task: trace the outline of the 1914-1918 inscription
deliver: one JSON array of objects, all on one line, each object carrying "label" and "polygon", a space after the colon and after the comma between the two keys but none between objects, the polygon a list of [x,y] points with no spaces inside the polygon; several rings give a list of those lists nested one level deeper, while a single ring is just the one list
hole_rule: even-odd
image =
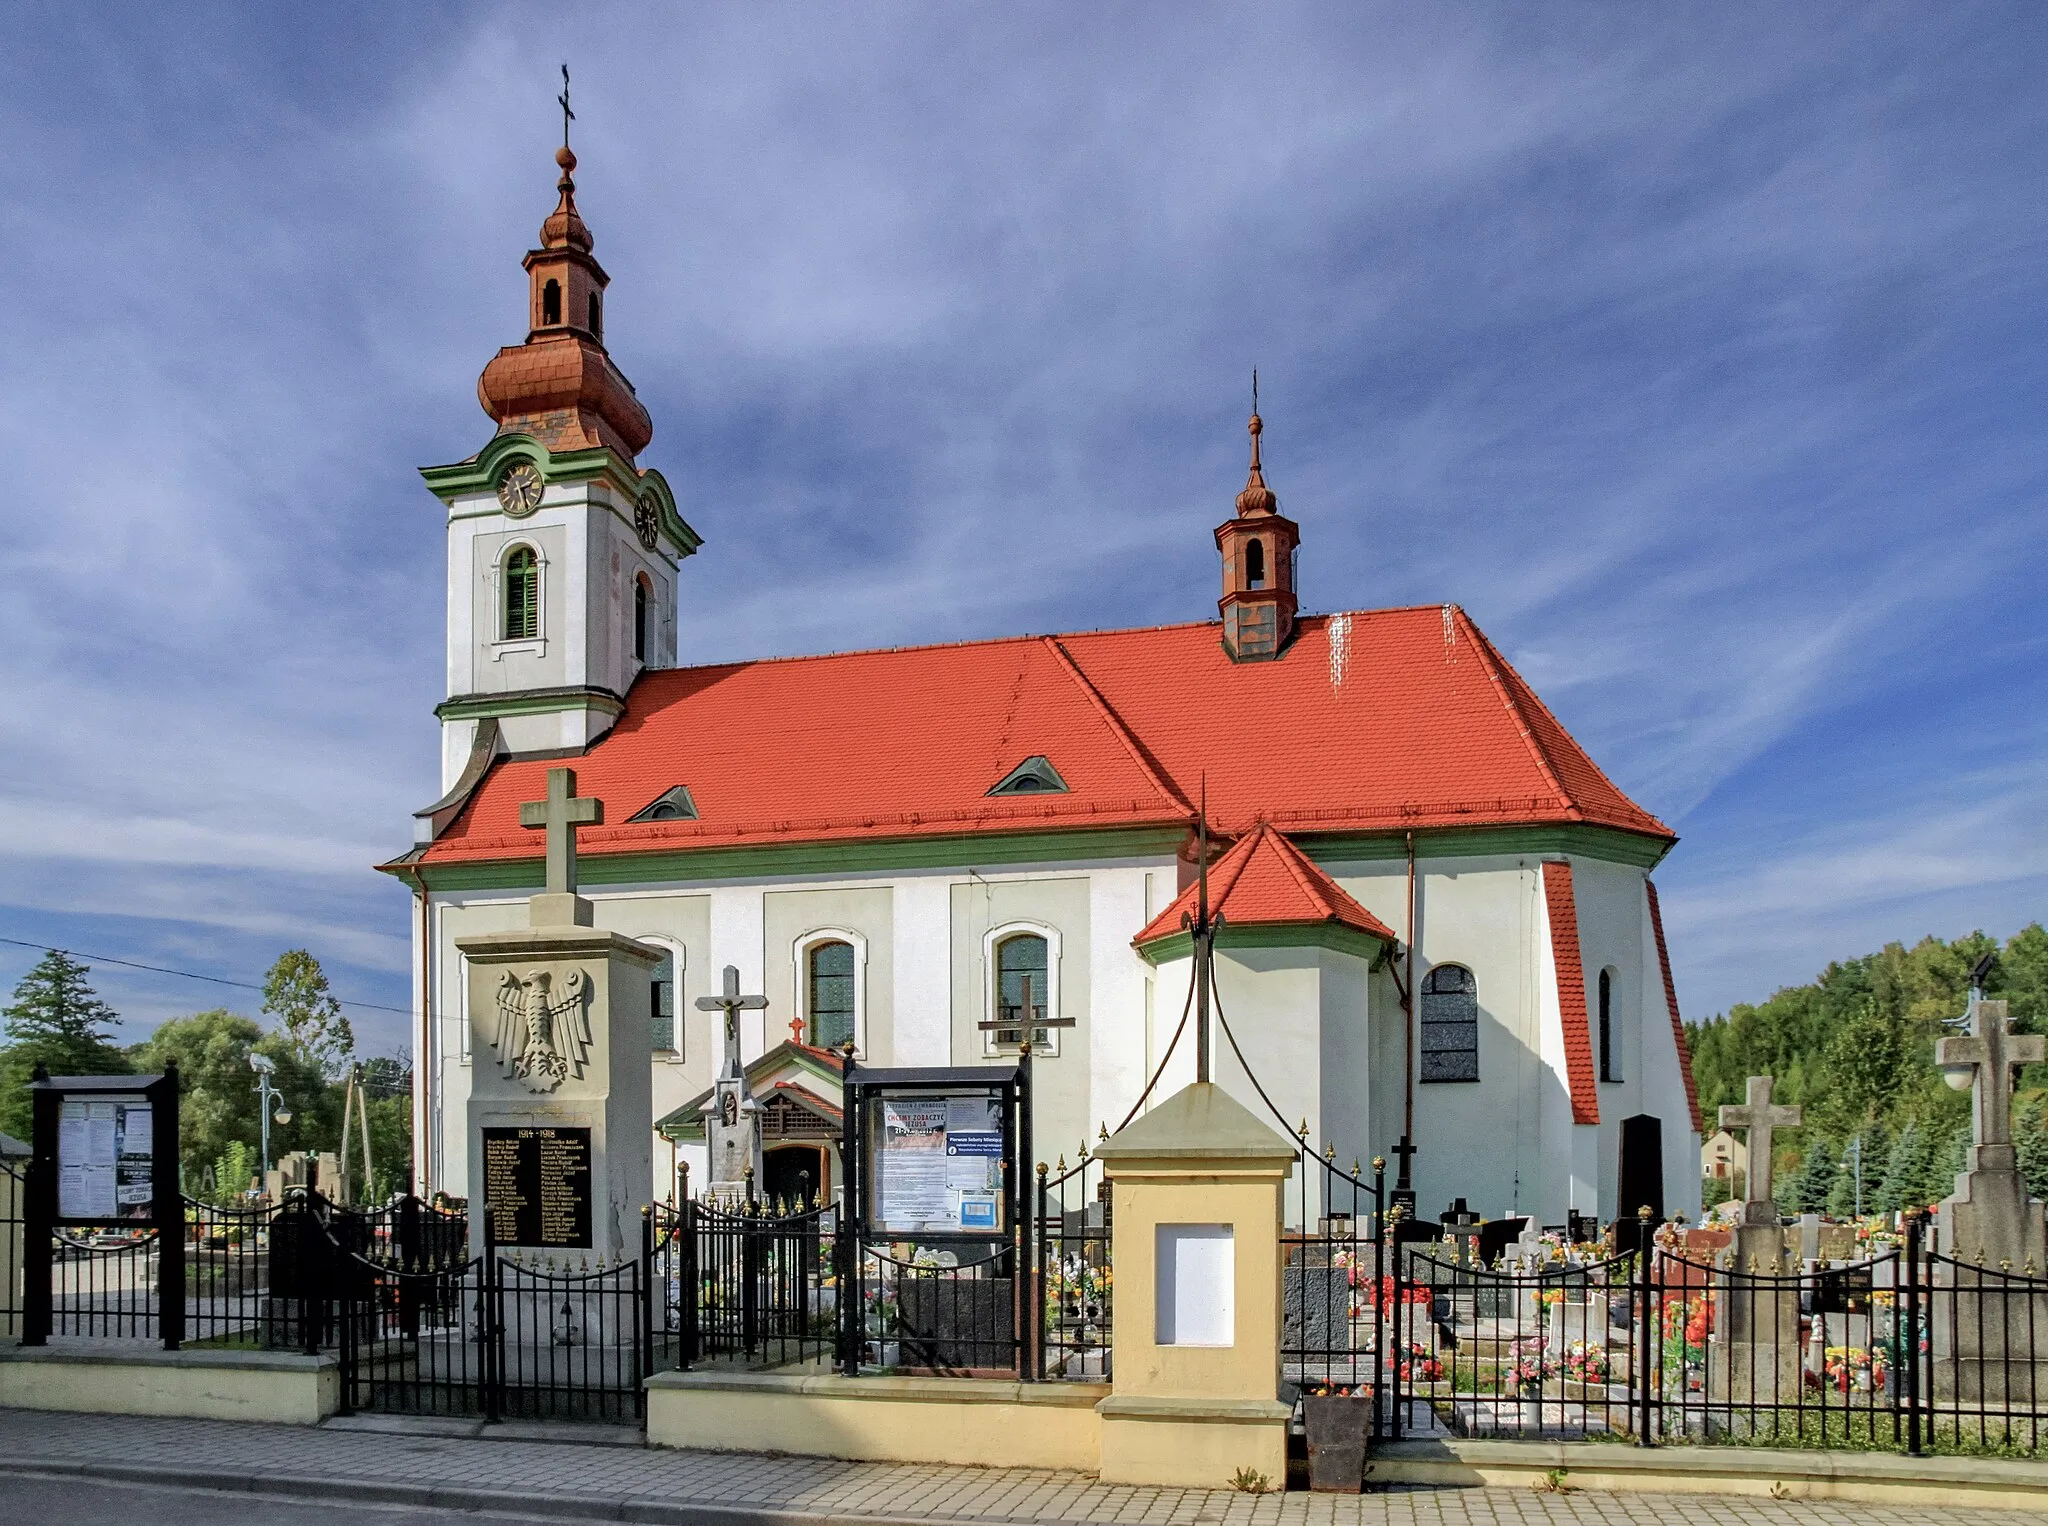
[{"label": "1914-1918 inscription", "polygon": [[591,1172],[591,1130],[586,1127],[531,1127],[483,1128],[484,1197],[491,1215],[492,1237],[499,1245],[542,1248],[589,1248],[592,1244]]}]

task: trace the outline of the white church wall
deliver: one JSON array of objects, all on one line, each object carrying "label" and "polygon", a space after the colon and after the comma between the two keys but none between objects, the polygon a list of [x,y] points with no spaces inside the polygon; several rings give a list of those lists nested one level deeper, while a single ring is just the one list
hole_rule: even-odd
[{"label": "white church wall", "polygon": [[[1318,1150],[1333,1145],[1339,1166],[1348,1170],[1355,1159],[1361,1166],[1373,1156],[1374,1123],[1372,1101],[1372,1033],[1385,1019],[1385,1012],[1376,1008],[1374,998],[1380,993],[1368,959],[1338,950],[1319,949],[1320,1105],[1313,1141]],[[1348,1196],[1340,1198],[1336,1207],[1349,1208]]]},{"label": "white church wall", "polygon": [[1088,972],[1092,1021],[1087,1049],[1089,1101],[1097,1123],[1115,1127],[1140,1095],[1150,1071],[1147,1064],[1148,1038],[1145,1022],[1149,969],[1129,941],[1150,921],[1151,874],[1135,868],[1100,868],[1089,875],[1089,922],[1101,935],[1091,937]]},{"label": "white church wall", "polygon": [[[1324,1034],[1323,951],[1314,947],[1231,947],[1226,930],[1215,957],[1216,986],[1222,1014],[1239,1049],[1280,1116],[1277,1120],[1249,1081],[1218,1020],[1213,1031],[1213,1075],[1218,1083],[1257,1117],[1292,1136],[1305,1118],[1311,1142],[1318,1147],[1327,1136]],[[1298,1182],[1285,1194],[1289,1215],[1296,1213]]]},{"label": "white church wall", "polygon": [[[765,993],[765,937],[763,887],[758,883],[708,886],[710,902],[709,930],[712,962],[708,977],[714,982],[722,982],[723,968],[729,965],[736,968],[742,992]],[[738,1023],[742,1063],[749,1063],[770,1048],[764,1011],[742,1012]]]},{"label": "white church wall", "polygon": [[[1154,969],[1148,1049],[1152,1070],[1165,1066],[1145,1105],[1147,1112],[1195,1081],[1197,1072],[1192,1012],[1189,1005],[1193,970],[1191,957],[1163,961]],[[1176,1044],[1176,1030],[1181,1032]]]},{"label": "white church wall", "polygon": [[1700,1167],[1702,1136],[1693,1126],[1677,1039],[1672,1030],[1669,1005],[1657,952],[1646,891],[1640,898],[1638,917],[1646,967],[1644,1013],[1641,1030],[1646,1057],[1647,1109],[1667,1119],[1664,1137],[1666,1211],[1697,1219],[1701,1211],[1702,1187]]},{"label": "white church wall", "polygon": [[894,1013],[893,1064],[938,1067],[951,1062],[950,1016],[951,874],[933,873],[902,878],[892,887],[895,902],[892,1001]]},{"label": "white church wall", "polygon": [[990,938],[1010,929],[1034,932],[1048,939],[1049,1006],[1060,1016],[1073,1018],[1077,1026],[1057,1033],[1057,1053],[1040,1056],[1035,1063],[1034,1134],[1041,1154],[1051,1156],[1095,1135],[1087,1086],[1092,1035],[1089,977],[1091,958],[1090,875],[997,876],[977,873],[950,888],[952,1052],[956,1064],[986,1064],[994,1059],[976,1023],[991,1015],[992,972],[989,949]]},{"label": "white church wall", "polygon": [[[571,531],[560,510],[543,509],[525,522],[496,521],[502,528],[476,531],[466,537],[469,569],[470,640],[466,675],[451,672],[451,694],[500,694],[557,687],[573,682],[574,656],[582,644],[579,624],[567,617],[581,588],[580,555],[572,555]],[[534,550],[538,559],[539,617],[536,637],[501,640],[504,562],[514,548],[524,545]],[[451,533],[459,533],[479,522],[466,520],[452,523]],[[451,669],[461,660],[451,649]],[[459,677],[465,687],[452,687]]]},{"label": "white church wall", "polygon": [[894,1030],[894,895],[889,885],[769,891],[763,894],[764,985],[769,1004],[763,1016],[766,1045],[772,1048],[791,1036],[791,1021],[807,1014],[805,951],[822,936],[842,936],[855,947],[855,997],[857,1040],[865,1063],[882,1066],[898,1064]]}]

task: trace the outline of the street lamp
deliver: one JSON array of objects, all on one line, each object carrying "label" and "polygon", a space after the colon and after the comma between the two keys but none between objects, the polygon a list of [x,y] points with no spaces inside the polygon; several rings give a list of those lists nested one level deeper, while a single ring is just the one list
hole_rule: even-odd
[{"label": "street lamp", "polygon": [[280,1103],[274,1114],[276,1122],[283,1126],[290,1123],[293,1114],[282,1106],[282,1095],[269,1081],[275,1069],[274,1060],[253,1051],[249,1057],[250,1068],[258,1075],[259,1110],[261,1129],[261,1151],[262,1169],[266,1176],[271,1168],[270,1143],[270,1126],[273,1115],[271,1104],[274,1098]]}]

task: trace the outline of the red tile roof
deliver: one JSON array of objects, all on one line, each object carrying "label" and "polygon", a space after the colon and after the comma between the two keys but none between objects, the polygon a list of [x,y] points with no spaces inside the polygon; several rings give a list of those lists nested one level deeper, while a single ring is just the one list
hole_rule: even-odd
[{"label": "red tile roof", "polygon": [[1678,1060],[1694,1132],[1704,1134],[1696,1083],[1680,1012],[1666,941],[1657,889],[1654,883],[1646,879],[1645,884],[1655,943]]},{"label": "red tile roof", "polygon": [[[576,762],[579,793],[605,800],[608,824],[578,834],[586,856],[741,845],[1186,823],[1206,777],[1212,824],[1227,835],[1249,832],[1262,819],[1288,832],[1587,822],[1670,841],[1672,833],[1609,782],[1458,608],[1434,606],[1303,618],[1298,638],[1279,660],[1236,665],[1222,652],[1217,622],[736,663],[644,673],[616,727]],[[425,857],[432,862],[540,857],[542,835],[518,826],[518,803],[543,797],[547,759],[501,762]],[[986,791],[1026,757],[1045,754],[1069,786],[1069,792],[989,798]],[[688,784],[702,819],[629,825],[625,819],[676,784]]]},{"label": "red tile roof", "polygon": [[[1317,867],[1280,833],[1261,823],[1212,866],[1208,877],[1211,908],[1235,926],[1336,924],[1379,938],[1391,946],[1396,940],[1393,932]],[[1191,918],[1198,906],[1199,885],[1192,884],[1132,941],[1139,947],[1182,932],[1183,916]]]},{"label": "red tile roof", "polygon": [[1585,979],[1576,916],[1571,867],[1567,862],[1547,861],[1542,864],[1543,885],[1547,901],[1555,977],[1559,1002],[1574,1124],[1598,1124],[1599,1118],[1593,1051],[1589,1029]]}]

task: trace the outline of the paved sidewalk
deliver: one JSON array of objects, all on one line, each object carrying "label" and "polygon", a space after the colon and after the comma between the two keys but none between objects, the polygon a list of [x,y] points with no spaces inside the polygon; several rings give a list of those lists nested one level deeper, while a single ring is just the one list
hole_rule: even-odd
[{"label": "paved sidewalk", "polygon": [[[1159,1489],[1104,1485],[1083,1474],[724,1454],[533,1440],[504,1440],[346,1429],[0,1410],[0,1472],[60,1473],[367,1503],[397,1503],[571,1518],[688,1523],[692,1526],[768,1526],[820,1521],[876,1526],[886,1523],[1141,1523],[1145,1526],[1580,1526],[1665,1526],[1863,1526],[1875,1512],[1871,1505],[1688,1495],[1546,1493],[1528,1489],[1403,1490],[1351,1496]],[[1884,1516],[1896,1526],[2001,1526],[2048,1519],[2048,1512],[1884,1506]]]}]

